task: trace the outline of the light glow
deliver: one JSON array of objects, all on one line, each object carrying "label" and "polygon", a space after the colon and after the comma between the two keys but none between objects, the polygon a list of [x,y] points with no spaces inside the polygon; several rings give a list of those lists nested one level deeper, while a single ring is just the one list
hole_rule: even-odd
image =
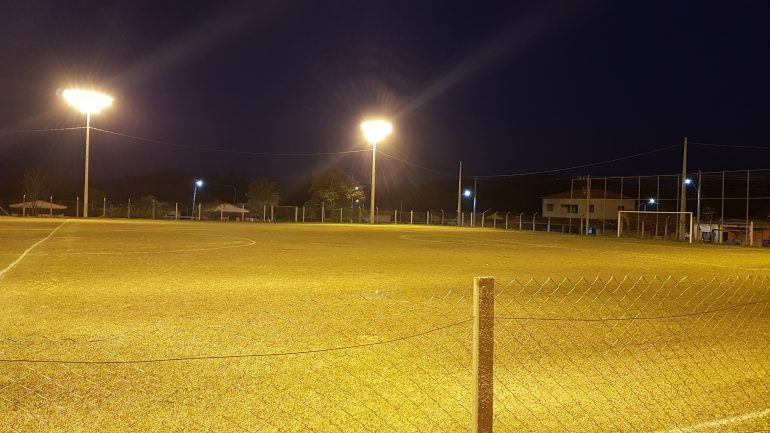
[{"label": "light glow", "polygon": [[690,183],[691,185],[692,181],[690,178],[686,178],[685,180],[685,184],[689,185]]},{"label": "light glow", "polygon": [[380,142],[388,135],[392,132],[393,128],[391,123],[384,120],[369,120],[371,121],[366,121],[361,124],[361,128],[367,141],[371,144],[376,144]]},{"label": "light glow", "polygon": [[471,195],[471,191],[466,189],[464,192],[464,196],[466,197],[470,197]]},{"label": "light glow", "polygon": [[68,103],[84,114],[93,114],[98,113],[103,109],[112,105],[113,98],[105,94],[99,92],[77,89],[67,89],[62,92],[62,95]]},{"label": "light glow", "polygon": [[197,180],[195,183],[197,187],[202,187],[203,185],[203,181],[201,180]]},{"label": "light glow", "polygon": [[656,202],[654,198],[649,198],[648,203],[651,204],[655,204],[655,202]]}]

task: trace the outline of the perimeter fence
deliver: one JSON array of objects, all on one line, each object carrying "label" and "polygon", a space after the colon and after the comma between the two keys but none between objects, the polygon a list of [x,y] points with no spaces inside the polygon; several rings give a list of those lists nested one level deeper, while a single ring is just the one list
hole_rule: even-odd
[{"label": "perimeter fence", "polygon": [[536,432],[701,431],[759,431],[770,428],[770,283],[766,276],[720,279],[639,278],[518,280],[497,283],[491,278],[479,278],[461,290],[373,291],[352,295],[266,298],[261,310],[247,320],[224,321],[169,314],[154,318],[152,329],[117,324],[110,333],[86,332],[75,325],[46,333],[26,332],[23,326],[4,331],[0,345],[0,423],[4,431],[303,431]]}]

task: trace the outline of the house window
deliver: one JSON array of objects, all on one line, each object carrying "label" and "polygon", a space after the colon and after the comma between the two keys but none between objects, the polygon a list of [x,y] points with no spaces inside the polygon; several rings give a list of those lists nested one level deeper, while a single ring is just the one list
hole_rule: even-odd
[{"label": "house window", "polygon": [[549,212],[553,212],[554,210],[554,204],[547,204],[546,206],[546,210]]},{"label": "house window", "polygon": [[625,207],[623,206],[618,206],[618,210],[621,211],[625,210]]},{"label": "house window", "polygon": [[570,205],[570,213],[577,214],[578,212],[578,205]]},{"label": "house window", "polygon": [[594,213],[595,211],[595,206],[594,204],[590,204],[589,207],[589,213]]},{"label": "house window", "polygon": [[564,204],[562,204],[561,207],[561,213],[564,214],[570,213],[570,205]]}]

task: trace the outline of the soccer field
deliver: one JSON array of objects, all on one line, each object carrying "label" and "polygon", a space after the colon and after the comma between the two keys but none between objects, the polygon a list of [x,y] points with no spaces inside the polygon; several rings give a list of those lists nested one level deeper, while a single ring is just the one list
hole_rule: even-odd
[{"label": "soccer field", "polygon": [[494,276],[498,295],[495,328],[495,431],[767,431],[770,425],[770,249],[672,243],[454,227],[73,220],[0,218],[0,431],[346,431],[470,431],[472,399],[471,352],[472,281],[475,276]]}]

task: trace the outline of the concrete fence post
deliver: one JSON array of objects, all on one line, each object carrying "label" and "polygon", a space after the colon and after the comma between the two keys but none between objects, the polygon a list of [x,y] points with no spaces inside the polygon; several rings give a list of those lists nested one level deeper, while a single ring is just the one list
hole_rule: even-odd
[{"label": "concrete fence post", "polygon": [[105,218],[106,218],[106,197],[103,197],[103,210],[102,217]]},{"label": "concrete fence post", "polygon": [[178,220],[179,218],[179,211],[178,202],[175,202],[175,218],[173,219]]},{"label": "concrete fence post", "polygon": [[537,213],[536,211],[533,215],[532,228],[533,232],[536,231],[536,219]]},{"label": "concrete fence post", "polygon": [[273,205],[271,205],[270,210],[270,220],[271,222],[275,222],[274,211],[275,206]]},{"label": "concrete fence post", "polygon": [[505,230],[508,230],[508,219],[510,212],[506,212],[505,219]]},{"label": "concrete fence post", "polygon": [[[76,198],[76,217],[80,217],[80,212],[79,214],[80,206],[80,200],[78,195]],[[33,204],[33,208],[34,210],[34,206]],[[130,199],[129,200],[130,202]]]},{"label": "concrete fence post", "polygon": [[485,224],[485,215],[486,211],[482,212],[482,214],[481,227],[484,228]]},{"label": "concrete fence post", "polygon": [[298,221],[298,213],[299,209],[296,205],[295,207],[295,217],[294,222],[297,223]]},{"label": "concrete fence post", "polygon": [[199,202],[198,205],[198,221],[201,221],[202,219],[202,203]]},{"label": "concrete fence post", "polygon": [[472,363],[473,385],[473,413],[472,433],[493,433],[493,394],[494,339],[494,303],[495,299],[494,286],[494,277],[474,277],[473,317],[473,359]]},{"label": "concrete fence post", "polygon": [[305,223],[305,217],[306,209],[304,205],[302,208],[302,223]]},{"label": "concrete fence post", "polygon": [[130,219],[131,217],[131,200],[132,199],[128,198],[127,207],[127,219]]},{"label": "concrete fence post", "polygon": [[410,213],[410,224],[414,224],[413,220],[414,214],[413,210],[411,210]]},{"label": "concrete fence post", "polygon": [[324,223],[325,221],[325,204],[323,201],[321,204],[321,223]]},{"label": "concrete fence post", "polygon": [[426,216],[426,225],[430,225],[430,212],[428,209]]},{"label": "concrete fence post", "polygon": [[525,212],[523,212],[519,214],[519,231],[522,231],[523,229],[523,213]]}]

